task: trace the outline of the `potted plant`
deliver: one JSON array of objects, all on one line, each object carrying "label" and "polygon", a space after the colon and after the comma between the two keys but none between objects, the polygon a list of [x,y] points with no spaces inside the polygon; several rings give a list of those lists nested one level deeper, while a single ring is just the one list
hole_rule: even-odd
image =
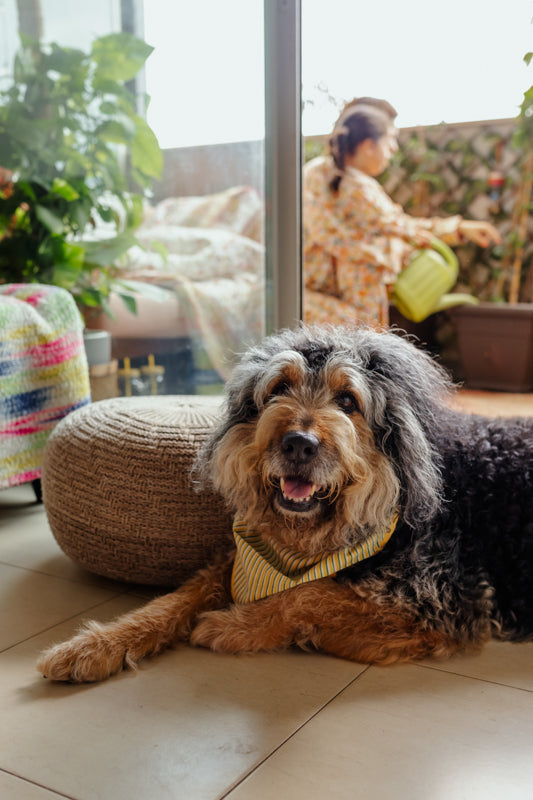
[{"label": "potted plant", "polygon": [[[523,153],[520,163],[521,177],[515,188],[515,198],[510,228],[501,251],[500,269],[487,286],[490,300],[471,307],[462,307],[454,310],[453,315],[456,325],[463,373],[467,385],[472,388],[511,391],[529,391],[533,389],[533,263],[530,256],[525,258],[528,222],[532,201],[533,175],[533,86],[525,92],[517,122],[513,143]],[[528,53],[524,58],[526,65],[530,63],[533,53]]]},{"label": "potted plant", "polygon": [[70,291],[80,306],[106,309],[111,288],[119,293],[130,310],[135,311],[134,292],[141,286],[118,278],[115,264],[136,241],[134,233],[142,218],[144,193],[161,173],[162,155],[154,133],[137,110],[137,99],[127,86],[142,67],[153,48],[128,33],[115,33],[95,39],[89,53],[52,44],[48,46],[23,36],[21,49],[15,57],[13,85],[0,93],[0,282],[39,282],[57,285]]}]

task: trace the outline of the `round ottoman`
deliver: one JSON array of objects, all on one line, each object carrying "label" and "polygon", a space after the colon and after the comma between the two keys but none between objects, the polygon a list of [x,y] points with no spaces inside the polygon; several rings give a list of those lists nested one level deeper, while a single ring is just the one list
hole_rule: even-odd
[{"label": "round ottoman", "polygon": [[103,576],[129,582],[165,586],[176,586],[210,561],[217,552],[230,550],[232,521],[222,499],[209,491],[193,489],[189,473],[195,456],[220,413],[221,398],[205,396],[162,396],[157,397],[117,398],[91,404],[70,414],[57,425],[47,444],[43,466],[43,498],[50,527],[59,545],[66,554],[85,569]]}]

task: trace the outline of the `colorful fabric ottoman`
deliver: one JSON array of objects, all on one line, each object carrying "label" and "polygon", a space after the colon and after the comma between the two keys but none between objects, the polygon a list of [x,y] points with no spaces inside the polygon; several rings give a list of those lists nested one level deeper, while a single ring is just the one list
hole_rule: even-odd
[{"label": "colorful fabric ottoman", "polygon": [[38,284],[0,284],[0,489],[39,479],[45,446],[49,436],[58,421],[75,409],[90,402],[88,367],[83,342],[83,322],[71,293],[57,287]]}]

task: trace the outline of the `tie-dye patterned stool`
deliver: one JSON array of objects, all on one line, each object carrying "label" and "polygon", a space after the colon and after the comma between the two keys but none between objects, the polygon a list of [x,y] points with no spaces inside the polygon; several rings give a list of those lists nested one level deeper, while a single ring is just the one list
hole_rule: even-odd
[{"label": "tie-dye patterned stool", "polygon": [[90,402],[88,367],[83,342],[83,322],[71,293],[57,287],[38,284],[0,284],[0,489],[31,481],[40,500],[40,478],[44,450],[49,436],[58,421],[75,409]]}]

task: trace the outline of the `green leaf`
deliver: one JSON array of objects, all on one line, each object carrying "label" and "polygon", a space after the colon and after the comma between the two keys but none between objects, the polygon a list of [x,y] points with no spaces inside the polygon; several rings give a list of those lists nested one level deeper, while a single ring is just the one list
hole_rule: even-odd
[{"label": "green leaf", "polygon": [[84,197],[80,197],[80,198],[69,211],[71,221],[71,225],[74,230],[83,231],[89,222],[91,217],[92,208],[92,204],[88,198]]},{"label": "green leaf", "polygon": [[134,314],[138,313],[137,312],[137,304],[135,298],[129,294],[125,294],[121,292],[118,293],[120,297],[128,311]]},{"label": "green leaf", "polygon": [[73,201],[79,199],[80,195],[67,181],[61,178],[55,178],[52,185],[51,190],[52,192],[68,201]]},{"label": "green leaf", "polygon": [[98,204],[96,208],[97,213],[101,218],[103,222],[109,223],[113,221],[116,217],[115,211],[111,208],[108,207],[101,204]]},{"label": "green leaf", "polygon": [[69,290],[76,284],[82,271],[82,268],[76,265],[71,264],[67,262],[54,264],[53,271],[53,284],[62,288]]},{"label": "green leaf", "polygon": [[136,126],[134,122],[124,115],[120,115],[115,119],[106,121],[97,127],[96,133],[102,140],[115,143],[124,144],[129,144],[136,134]]},{"label": "green leaf", "polygon": [[101,304],[101,295],[99,291],[90,287],[86,287],[81,289],[79,296],[80,302],[84,305],[93,308],[98,308]]},{"label": "green leaf", "polygon": [[148,176],[138,169],[132,166],[130,173],[131,178],[134,184],[143,189],[150,188],[152,179],[148,178]]},{"label": "green leaf", "polygon": [[53,274],[52,279],[54,284],[70,290],[77,282],[83,270],[83,265],[85,252],[83,247],[79,245],[66,242],[60,237],[52,237],[49,248],[52,254],[53,262]]},{"label": "green leaf", "polygon": [[84,63],[87,57],[81,50],[65,47],[61,47],[54,43],[51,46],[51,53],[43,60],[45,68],[69,75],[74,73],[81,69],[86,72],[87,68],[84,69]]},{"label": "green leaf", "polygon": [[112,265],[116,260],[137,243],[135,236],[129,232],[123,232],[115,237],[99,241],[89,242],[84,242],[86,253],[86,261],[97,266],[108,267]]},{"label": "green leaf", "polygon": [[144,204],[143,197],[139,194],[132,194],[123,198],[123,207],[125,208],[127,216],[127,227],[134,230],[142,223],[144,216]]},{"label": "green leaf", "polygon": [[128,33],[123,32],[106,35],[95,40],[92,47],[92,55],[96,63],[95,82],[103,80],[110,80],[124,82],[131,80],[142,67],[154,48]]},{"label": "green leaf", "polygon": [[156,136],[146,121],[137,116],[137,133],[133,141],[131,151],[132,165],[144,174],[154,178],[160,178],[163,166],[163,156]]},{"label": "green leaf", "polygon": [[13,223],[17,228],[24,229],[30,231],[29,216],[29,211],[22,205],[17,208],[13,217]]},{"label": "green leaf", "polygon": [[67,242],[62,242],[64,257],[69,263],[83,266],[85,255],[85,247],[77,243]]},{"label": "green leaf", "polygon": [[64,232],[65,228],[63,220],[47,208],[41,205],[35,205],[35,211],[36,215],[39,220],[51,233],[60,235]]},{"label": "green leaf", "polygon": [[527,52],[523,57],[524,62],[529,66],[530,63],[532,58],[533,58],[533,52]]},{"label": "green leaf", "polygon": [[[3,236],[10,226],[11,219],[10,215],[4,215],[2,212],[0,215],[0,241],[2,240]],[[0,199],[4,199],[2,192],[0,190]]]},{"label": "green leaf", "polygon": [[36,201],[37,197],[33,188],[31,184],[27,181],[17,181],[17,190],[22,192],[26,194],[28,198],[32,201]]},{"label": "green leaf", "polygon": [[107,99],[100,103],[100,113],[106,115],[111,116],[115,116],[119,111],[119,107],[116,102],[112,102]]},{"label": "green leaf", "polygon": [[153,284],[146,283],[139,281],[128,279],[117,279],[115,282],[115,286],[127,290],[136,294],[140,294],[151,299],[162,302],[168,299],[168,290]]},{"label": "green leaf", "polygon": [[102,310],[111,320],[115,320],[116,316],[106,299],[106,295],[99,292],[100,300],[99,304]]}]

